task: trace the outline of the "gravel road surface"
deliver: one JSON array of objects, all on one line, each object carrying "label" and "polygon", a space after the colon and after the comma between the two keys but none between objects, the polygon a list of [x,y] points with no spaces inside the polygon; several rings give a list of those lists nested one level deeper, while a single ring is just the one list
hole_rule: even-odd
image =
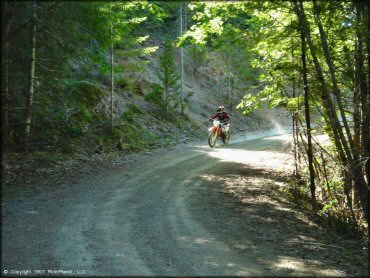
[{"label": "gravel road surface", "polygon": [[91,170],[54,184],[46,183],[16,196],[2,200],[2,274],[22,276],[28,275],[63,276],[282,276],[343,276],[368,274],[362,266],[347,262],[343,240],[327,233],[304,217],[303,213],[290,204],[276,197],[275,191],[283,185],[291,168],[292,157],[287,142],[291,136],[282,134],[255,138],[233,138],[228,145],[217,144],[212,150],[205,142],[163,150],[158,150],[129,158],[114,159],[107,167]]}]

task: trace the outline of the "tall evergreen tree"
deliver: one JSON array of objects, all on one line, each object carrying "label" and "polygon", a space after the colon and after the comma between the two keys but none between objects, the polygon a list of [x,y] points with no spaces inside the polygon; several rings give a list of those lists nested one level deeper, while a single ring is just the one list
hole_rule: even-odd
[{"label": "tall evergreen tree", "polygon": [[160,72],[159,77],[162,82],[162,85],[164,89],[164,95],[166,107],[166,112],[169,113],[171,107],[171,103],[174,103],[175,106],[179,105],[181,101],[180,96],[180,83],[179,85],[180,77],[177,67],[176,62],[176,58],[174,44],[171,40],[167,40],[164,45],[163,51],[159,58],[160,62]]}]

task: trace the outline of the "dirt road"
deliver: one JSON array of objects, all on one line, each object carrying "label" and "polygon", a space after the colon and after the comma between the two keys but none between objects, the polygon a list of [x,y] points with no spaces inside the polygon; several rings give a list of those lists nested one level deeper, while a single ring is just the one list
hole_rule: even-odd
[{"label": "dirt road", "polygon": [[136,157],[116,159],[103,169],[95,169],[54,184],[45,184],[13,198],[2,201],[2,274],[26,275],[30,274],[93,276],[152,276],[237,276],[283,276],[326,275],[342,276],[367,274],[361,263],[365,254],[357,262],[347,260],[353,253],[347,255],[344,240],[327,233],[307,220],[302,212],[277,197],[276,189],[283,185],[286,177],[282,170],[289,168],[292,159],[285,141],[291,139],[286,134],[247,140],[240,138],[225,146],[218,145],[212,150],[205,143],[166,150],[159,150]]}]

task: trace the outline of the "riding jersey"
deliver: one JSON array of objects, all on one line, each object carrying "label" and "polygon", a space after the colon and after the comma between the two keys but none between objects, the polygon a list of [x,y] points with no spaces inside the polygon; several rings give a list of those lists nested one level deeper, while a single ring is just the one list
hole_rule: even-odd
[{"label": "riding jersey", "polygon": [[220,118],[218,119],[222,122],[228,121],[230,119],[229,115],[225,112],[221,113],[219,112],[217,113],[210,119],[214,120],[216,118]]}]

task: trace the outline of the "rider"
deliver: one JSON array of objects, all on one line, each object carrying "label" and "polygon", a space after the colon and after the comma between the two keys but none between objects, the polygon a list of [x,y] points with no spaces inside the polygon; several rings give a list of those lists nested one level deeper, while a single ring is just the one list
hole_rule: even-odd
[{"label": "rider", "polygon": [[225,112],[225,108],[222,104],[218,109],[216,114],[214,116],[210,118],[210,120],[214,120],[214,119],[218,118],[219,120],[222,124],[226,124],[229,119],[230,121],[230,119],[229,115]]},{"label": "rider", "polygon": [[230,116],[225,112],[225,106],[222,105],[218,107],[216,115],[215,115],[209,119],[211,121],[217,118],[221,122],[222,126],[224,126],[226,125],[228,120],[230,120]]},{"label": "rider", "polygon": [[[230,116],[225,112],[225,108],[222,104],[218,109],[216,114],[212,117],[210,118],[210,122],[211,121],[217,118],[221,122],[222,126],[222,131],[223,129],[223,128],[227,123],[229,119],[230,121]],[[224,137],[225,139],[225,135],[223,131],[221,135],[223,139]]]}]

